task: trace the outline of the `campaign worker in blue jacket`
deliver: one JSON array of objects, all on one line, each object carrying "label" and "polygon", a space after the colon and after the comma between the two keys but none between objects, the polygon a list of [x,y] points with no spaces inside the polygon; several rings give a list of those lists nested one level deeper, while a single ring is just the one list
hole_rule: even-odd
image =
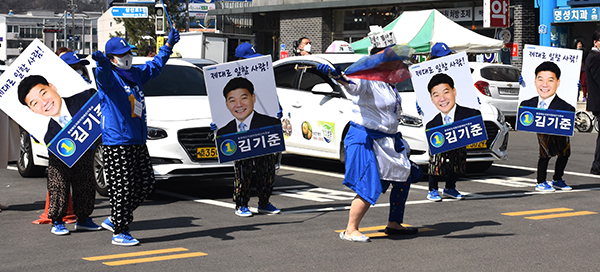
[{"label": "campaign worker in blue jacket", "polygon": [[92,58],[97,62],[96,75],[102,115],[102,139],[104,147],[103,154],[104,169],[107,182],[111,208],[111,216],[102,222],[103,227],[113,232],[112,244],[126,246],[135,245],[140,242],[130,235],[128,226],[133,220],[133,212],[151,192],[155,181],[152,165],[146,144],[147,135],[146,112],[146,107],[142,85],[159,75],[172,52],[172,48],[179,40],[179,34],[177,30],[172,28],[165,46],[161,47],[158,54],[151,60],[142,65],[132,66],[133,56],[128,43],[123,38],[113,37],[107,42],[105,48],[106,55],[99,51],[93,53]]}]

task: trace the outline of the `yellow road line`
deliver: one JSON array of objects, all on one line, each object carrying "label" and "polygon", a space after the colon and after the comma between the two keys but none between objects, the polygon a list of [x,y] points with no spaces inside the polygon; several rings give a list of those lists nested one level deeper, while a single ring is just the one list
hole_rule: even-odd
[{"label": "yellow road line", "polygon": [[574,209],[566,208],[556,208],[552,209],[534,210],[529,211],[513,212],[506,213],[502,213],[502,215],[513,216],[518,216],[536,214],[546,213],[561,212],[567,211],[571,211]]},{"label": "yellow road line", "polygon": [[555,214],[543,215],[537,216],[525,217],[525,219],[539,220],[544,219],[548,219],[566,217],[577,216],[586,215],[597,214],[596,212],[586,211],[582,211],[578,212],[564,213]]},{"label": "yellow road line", "polygon": [[201,252],[190,252],[192,253],[188,253],[173,255],[169,255],[153,257],[134,259],[128,260],[124,260],[109,262],[103,262],[103,264],[110,266],[117,266],[122,265],[142,263],[169,260],[187,258],[193,257],[204,256],[208,255],[208,254]]},{"label": "yellow road line", "polygon": [[188,251],[188,249],[179,247],[180,248],[175,248],[156,250],[137,252],[120,254],[108,255],[91,257],[87,257],[83,258],[84,260],[93,261],[105,260],[110,259],[114,259],[132,257],[151,255],[157,254],[168,253],[186,251]]},{"label": "yellow road line", "polygon": [[[382,225],[380,226],[375,226],[371,227],[359,228],[360,233],[361,232],[372,231],[378,230],[382,230],[386,228],[386,225]],[[335,230],[335,232],[340,233],[346,230],[344,229],[340,230]],[[402,226],[407,227],[413,226],[411,225],[405,224],[402,224]]]}]

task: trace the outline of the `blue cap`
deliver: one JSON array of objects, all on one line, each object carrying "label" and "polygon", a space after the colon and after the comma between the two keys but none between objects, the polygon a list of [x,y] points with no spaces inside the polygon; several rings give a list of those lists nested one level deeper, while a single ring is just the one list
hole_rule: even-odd
[{"label": "blue cap", "polygon": [[244,42],[237,47],[235,51],[235,55],[236,57],[245,58],[245,59],[257,57],[262,56],[261,54],[256,53],[255,49],[254,48],[250,43]]},{"label": "blue cap", "polygon": [[68,64],[71,65],[73,64],[80,63],[83,65],[88,65],[89,63],[89,61],[84,59],[84,60],[79,59],[79,58],[75,53],[71,52],[66,52],[61,55],[60,58]]},{"label": "blue cap", "polygon": [[452,53],[452,52],[446,44],[444,43],[439,42],[439,43],[434,44],[432,48],[431,49],[431,55],[437,57],[442,57]]},{"label": "blue cap", "polygon": [[106,44],[105,49],[105,53],[108,54],[112,54],[117,55],[124,54],[131,50],[131,46],[130,48],[128,41],[127,43],[123,38],[117,37],[112,37]]}]

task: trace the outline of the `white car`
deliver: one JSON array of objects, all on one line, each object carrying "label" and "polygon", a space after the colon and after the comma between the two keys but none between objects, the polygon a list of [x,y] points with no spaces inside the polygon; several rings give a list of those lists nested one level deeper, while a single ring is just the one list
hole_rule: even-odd
[{"label": "white car", "polygon": [[[147,109],[148,138],[147,145],[153,165],[156,180],[164,180],[177,177],[201,177],[206,178],[233,177],[233,163],[219,164],[216,155],[216,147],[211,135],[210,124],[212,119],[202,70],[196,66],[203,63],[207,65],[216,64],[212,61],[198,60],[195,65],[187,61],[172,58],[167,63],[158,77],[150,81],[143,86]],[[19,173],[24,176],[31,174],[39,175],[47,164],[47,149],[41,144],[36,144],[34,140],[30,140],[29,134],[23,130],[21,137],[22,157],[18,164]],[[94,170],[99,194],[107,196],[107,189],[103,174],[102,153],[102,145],[98,143],[95,153]],[[133,65],[140,65],[151,59],[144,57],[134,57]],[[96,63],[92,61],[88,68],[93,81],[93,71]]]},{"label": "white car", "polygon": [[[283,109],[283,115],[282,122],[286,146],[286,152],[308,156],[344,160],[343,140],[348,129],[351,113],[352,102],[349,95],[344,88],[315,69],[318,64],[327,64],[334,67],[339,65],[342,70],[360,59],[364,55],[352,54],[323,54],[306,56],[286,58],[273,63],[279,100]],[[470,171],[484,171],[490,167],[494,160],[502,160],[507,158],[508,130],[501,112],[493,106],[483,102],[480,107],[489,139],[484,144],[468,147],[468,159]],[[411,148],[411,160],[422,166],[428,165],[428,148],[424,126],[416,108],[416,98],[411,82],[407,81],[403,86],[398,86],[402,101],[403,114],[399,128]]]},{"label": "white car", "polygon": [[473,82],[478,91],[477,95],[482,103],[488,103],[493,105],[500,110],[513,125],[516,118],[518,106],[518,100],[520,88],[519,81],[520,71],[516,66],[493,63],[468,62],[472,73]]}]

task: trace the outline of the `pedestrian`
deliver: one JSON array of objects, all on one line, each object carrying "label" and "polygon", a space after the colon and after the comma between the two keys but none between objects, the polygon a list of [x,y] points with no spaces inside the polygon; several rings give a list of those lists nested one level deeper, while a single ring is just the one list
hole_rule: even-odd
[{"label": "pedestrian", "polygon": [[310,40],[306,37],[301,37],[295,42],[297,46],[296,47],[296,55],[299,56],[306,56],[311,54],[311,44]]},{"label": "pedestrian", "polygon": [[[250,197],[250,187],[253,180],[256,185],[259,200],[258,203],[258,213],[276,214],[280,213],[280,209],[276,208],[269,200],[272,193],[275,176],[276,166],[278,159],[277,154],[269,154],[262,156],[234,161],[234,167],[235,171],[233,200],[236,204],[235,215],[242,217],[249,217],[254,215],[249,209],[248,204]],[[230,100],[229,96],[237,92],[247,97],[251,97],[254,99],[244,99],[248,103],[242,106],[247,110],[238,113],[235,108],[230,107],[230,103],[228,102],[228,107],[232,113],[236,118],[227,125],[217,130],[216,125],[212,122],[211,129],[216,130],[218,135],[232,133],[274,124],[280,124],[279,119],[282,117],[281,106],[276,118],[260,114],[254,111],[254,105],[255,97],[253,84],[248,80],[244,78],[235,78],[228,83],[225,87],[224,94],[226,101]],[[254,48],[251,44],[245,42],[239,45],[235,51],[235,56],[239,59],[247,59],[261,56]],[[245,127],[240,127],[243,123]]]},{"label": "pedestrian", "polygon": [[101,107],[102,121],[103,161],[111,208],[111,215],[102,223],[103,227],[113,232],[112,244],[127,246],[135,245],[140,242],[131,236],[129,230],[129,225],[133,220],[133,212],[152,191],[155,180],[152,165],[146,144],[147,135],[146,108],[142,86],[147,82],[159,75],[172,53],[172,48],[179,40],[179,33],[175,28],[171,28],[166,45],[161,47],[158,54],[151,60],[142,65],[132,66],[133,57],[130,46],[123,38],[113,37],[106,44],[106,55],[99,51],[93,53],[92,58],[97,62],[96,77]]},{"label": "pedestrian", "polygon": [[85,66],[89,64],[89,61],[85,59],[81,60],[78,56],[78,55],[72,52],[65,52],[59,57],[66,63],[82,77],[88,84],[92,84],[92,82],[89,77],[88,72]]},{"label": "pedestrian", "polygon": [[73,50],[67,47],[60,47],[55,51],[56,55],[60,57],[61,56],[65,53],[68,52],[73,52]]},{"label": "pedestrian", "polygon": [[[566,184],[562,178],[570,155],[570,136],[564,136],[537,133],[539,148],[539,156],[537,170],[537,183],[535,190],[545,192],[553,192],[557,189],[566,190],[571,190],[572,188]],[[538,95],[530,99],[522,101],[520,106],[575,112],[575,108],[555,94],[560,84],[561,69],[554,62],[546,61],[537,66],[535,70],[535,85]],[[553,182],[546,181],[547,169],[550,157],[557,156],[553,178]]]},{"label": "pedestrian", "polygon": [[[592,35],[593,47],[589,52],[585,62],[586,79],[588,92],[587,95],[587,101],[586,110],[592,112],[596,118],[600,118],[600,30],[596,30]],[[597,175],[600,175],[600,133],[599,133],[596,141],[596,145],[594,157],[590,173]]]},{"label": "pedestrian", "polygon": [[586,50],[582,41],[581,40],[577,40],[576,39],[574,48],[578,50],[582,50],[582,56],[583,54],[582,60],[580,77],[580,81],[578,86],[577,101],[579,101],[580,97],[580,91],[582,92],[583,96],[582,101],[586,103],[587,95],[587,84],[585,70],[585,61],[587,57],[588,53],[588,50]]},{"label": "pedestrian", "polygon": [[[70,233],[62,219],[67,215],[69,200],[69,195],[72,187],[73,211],[77,217],[77,221],[74,226],[75,230],[98,230],[102,228],[95,224],[90,217],[94,209],[95,193],[95,182],[93,170],[94,149],[90,148],[79,158],[75,164],[69,167],[52,152],[48,152],[47,184],[48,192],[48,217],[52,222],[51,233],[58,235],[65,235]],[[50,117],[44,140],[47,144],[69,123],[71,119],[91,97],[95,93],[94,89],[85,90],[70,97],[61,97],[55,86],[47,81],[42,75],[30,75],[20,82],[18,88],[18,98],[21,103],[29,108],[34,113]]]},{"label": "pedestrian", "polygon": [[[402,113],[400,95],[387,82],[367,80],[351,80],[342,73],[339,67],[335,69],[325,64],[319,64],[317,68],[320,72],[337,80],[352,96],[353,106],[351,125],[344,139],[345,161],[345,177],[344,184],[357,193],[352,201],[346,228],[339,236],[341,240],[359,242],[369,242],[370,238],[359,232],[359,225],[370,206],[375,204],[380,195],[392,184],[392,189],[390,193],[390,211],[385,233],[391,235],[409,235],[418,233],[418,229],[402,227],[405,205],[410,187],[410,183],[408,179],[411,169],[411,164],[407,157],[411,150],[406,142],[402,138],[398,130],[399,118]],[[384,48],[375,47],[371,51],[371,55],[383,52]]]},{"label": "pedestrian", "polygon": [[[438,184],[441,177],[445,177],[445,187],[443,190],[443,195],[460,200],[465,198],[456,188],[456,183],[460,175],[466,174],[466,162],[467,154],[466,147],[461,147],[456,149],[455,149],[429,156],[428,176],[429,184],[429,190],[427,195],[427,199],[434,202],[438,202],[442,200],[442,198],[439,193],[439,188]],[[441,42],[435,44],[432,48],[427,60],[431,60],[449,55],[453,53],[446,44]],[[451,121],[454,121],[455,116],[451,116]],[[453,85],[450,89],[454,89]]]}]

